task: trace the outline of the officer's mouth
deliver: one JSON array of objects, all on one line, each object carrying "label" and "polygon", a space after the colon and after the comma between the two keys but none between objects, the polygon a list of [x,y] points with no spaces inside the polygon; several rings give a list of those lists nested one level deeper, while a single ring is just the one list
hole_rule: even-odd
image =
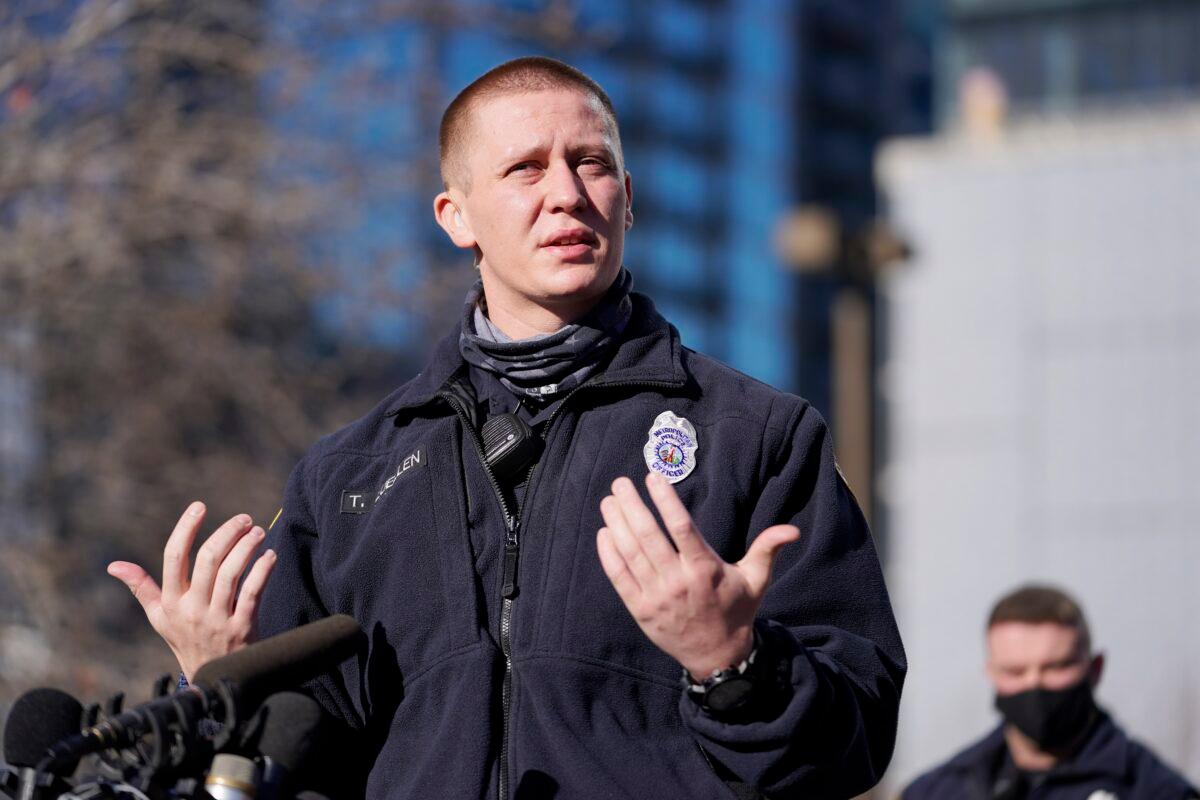
[{"label": "officer's mouth", "polygon": [[593,232],[585,228],[565,228],[556,231],[541,242],[541,248],[564,260],[591,259],[594,250],[598,247],[599,241]]}]

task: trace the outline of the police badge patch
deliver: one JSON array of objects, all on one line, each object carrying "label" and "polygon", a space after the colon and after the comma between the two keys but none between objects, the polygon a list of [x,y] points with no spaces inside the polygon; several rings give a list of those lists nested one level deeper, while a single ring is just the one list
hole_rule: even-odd
[{"label": "police badge patch", "polygon": [[695,429],[689,421],[668,411],[663,411],[655,420],[650,429],[648,439],[643,450],[644,458],[649,469],[663,476],[672,484],[677,483],[690,475],[696,464],[695,454],[698,447],[698,441]]}]

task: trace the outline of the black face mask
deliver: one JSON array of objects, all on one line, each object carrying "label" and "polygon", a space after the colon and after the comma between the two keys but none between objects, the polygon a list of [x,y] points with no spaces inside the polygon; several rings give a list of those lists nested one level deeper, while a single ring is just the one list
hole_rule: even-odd
[{"label": "black face mask", "polygon": [[1052,750],[1069,744],[1084,731],[1092,718],[1095,706],[1090,683],[1086,678],[1073,686],[1058,690],[1038,688],[1010,695],[996,695],[995,704],[1007,723],[1011,724],[1044,750]]}]

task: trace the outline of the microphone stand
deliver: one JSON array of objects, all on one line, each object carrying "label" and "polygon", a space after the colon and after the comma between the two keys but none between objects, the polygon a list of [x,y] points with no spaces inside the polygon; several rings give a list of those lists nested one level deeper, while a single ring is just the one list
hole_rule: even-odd
[{"label": "microphone stand", "polygon": [[[136,798],[142,800],[208,798],[198,777],[207,769],[214,755],[234,738],[238,718],[238,690],[232,682],[222,679],[205,688],[194,687],[158,698],[130,711],[103,717],[84,732],[56,745],[38,766],[38,772],[49,774],[49,768],[67,753],[95,753],[100,772],[95,779],[61,796],[61,800],[111,798]],[[14,800],[40,800],[36,798],[18,798]]]}]

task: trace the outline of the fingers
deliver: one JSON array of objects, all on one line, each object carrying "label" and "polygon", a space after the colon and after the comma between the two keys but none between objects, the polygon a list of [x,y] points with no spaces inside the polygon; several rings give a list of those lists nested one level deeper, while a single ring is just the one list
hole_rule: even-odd
[{"label": "fingers", "polygon": [[756,596],[762,596],[769,582],[773,563],[781,547],[799,539],[801,533],[795,525],[777,525],[766,529],[753,541],[745,556],[738,562],[738,566],[746,580],[751,593]]},{"label": "fingers", "polygon": [[[210,598],[218,573],[234,546],[251,530],[252,520],[248,515],[242,514],[230,519],[221,526],[206,540],[197,553],[191,584],[191,589],[203,600]],[[234,578],[235,583],[241,572],[240,568]]]},{"label": "fingers", "polygon": [[[629,483],[627,479],[619,479],[613,483],[614,494],[606,497],[601,502],[600,508],[608,533],[608,539],[640,587],[653,586],[659,579],[659,566],[655,562],[652,552],[665,563],[666,559],[660,551],[655,551],[649,537],[636,532],[627,515],[634,511],[627,498],[622,499],[619,495],[625,495],[625,487],[618,486],[623,482]],[[676,556],[659,531],[659,544],[669,552],[669,559],[674,560]]]},{"label": "fingers", "polygon": [[659,566],[664,566],[676,560],[676,553],[665,536],[656,518],[640,497],[632,481],[622,476],[612,483],[613,494],[619,502],[625,520],[652,563]]},{"label": "fingers", "polygon": [[131,562],[119,561],[114,561],[107,566],[107,573],[124,583],[147,613],[149,615],[154,607],[161,602],[161,592],[160,588],[151,576],[140,566]]},{"label": "fingers", "polygon": [[220,526],[199,549],[194,570],[189,580],[189,553],[195,541],[206,512],[204,504],[197,502],[189,506],[172,532],[164,549],[162,589],[140,565],[121,561],[110,563],[107,571],[127,585],[143,607],[151,624],[171,649],[187,675],[201,664],[239,648],[252,638],[258,601],[275,562],[275,552],[267,551],[254,564],[243,583],[243,590],[235,602],[238,583],[265,537],[262,527],[254,526],[248,515],[238,515]]},{"label": "fingers", "polygon": [[245,581],[238,596],[232,618],[233,622],[247,631],[252,631],[259,599],[277,560],[276,553],[268,548],[256,561]]},{"label": "fingers", "polygon": [[628,568],[625,561],[613,543],[609,529],[601,528],[597,535],[597,549],[602,567],[606,575],[625,604],[629,607],[640,594],[642,590],[636,578]]},{"label": "fingers", "polygon": [[672,485],[661,475],[652,472],[647,475],[646,484],[650,495],[679,553],[684,559],[691,560],[698,558],[709,559],[717,556],[696,528],[690,514],[679,498]]},{"label": "fingers", "polygon": [[184,512],[168,539],[163,556],[163,579],[162,593],[169,600],[175,600],[189,588],[189,555],[206,510],[204,504],[198,501],[191,504]]},{"label": "fingers", "polygon": [[214,581],[210,605],[215,609],[221,609],[227,616],[234,612],[235,592],[237,584],[250,562],[255,552],[265,537],[265,533],[261,527],[255,526],[237,541],[221,563]]}]

